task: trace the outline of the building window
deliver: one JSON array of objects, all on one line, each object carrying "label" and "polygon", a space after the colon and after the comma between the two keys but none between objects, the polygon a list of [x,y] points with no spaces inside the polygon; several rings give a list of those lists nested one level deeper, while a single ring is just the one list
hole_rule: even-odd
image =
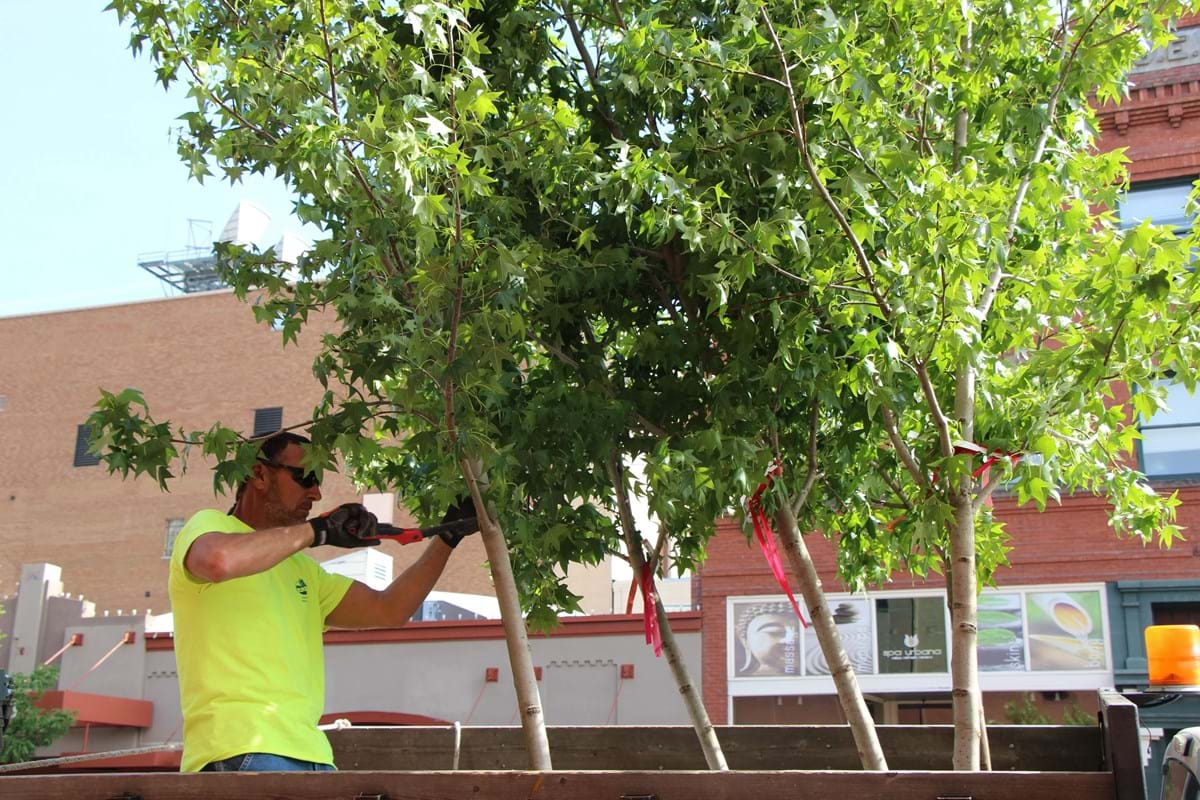
[{"label": "building window", "polygon": [[282,427],[282,407],[270,407],[255,409],[253,437],[265,436],[280,431]]},{"label": "building window", "polygon": [[184,526],[185,520],[181,518],[167,519],[166,525],[163,558],[168,560],[171,556],[175,542],[180,532]]},{"label": "building window", "polygon": [[77,434],[75,446],[74,463],[75,467],[93,466],[99,464],[99,457],[89,452],[90,426],[86,424],[82,424],[77,427]]},{"label": "building window", "polygon": [[1149,477],[1163,477],[1200,474],[1200,397],[1189,393],[1183,384],[1168,379],[1156,381],[1156,385],[1164,387],[1167,393],[1166,408],[1159,411],[1141,425],[1142,439],[1140,444],[1142,471]]},{"label": "building window", "polygon": [[1154,224],[1174,227],[1177,235],[1183,236],[1190,228],[1193,221],[1187,210],[1188,197],[1192,189],[1191,179],[1185,181],[1166,184],[1159,183],[1133,186],[1119,204],[1120,224],[1122,228],[1134,228],[1148,218]]},{"label": "building window", "polygon": [[1200,625],[1200,603],[1194,602],[1151,602],[1153,625]]}]

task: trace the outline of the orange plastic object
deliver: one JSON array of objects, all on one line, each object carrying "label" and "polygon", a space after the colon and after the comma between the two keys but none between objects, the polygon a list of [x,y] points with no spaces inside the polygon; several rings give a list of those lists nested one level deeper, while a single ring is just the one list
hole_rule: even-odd
[{"label": "orange plastic object", "polygon": [[1148,661],[1150,686],[1163,686],[1200,685],[1200,627],[1193,625],[1161,625],[1147,627],[1144,632]]}]

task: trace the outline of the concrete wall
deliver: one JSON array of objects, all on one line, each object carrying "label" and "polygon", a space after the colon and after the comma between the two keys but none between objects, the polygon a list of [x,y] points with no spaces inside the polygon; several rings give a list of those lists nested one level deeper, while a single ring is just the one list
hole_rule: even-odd
[{"label": "concrete wall", "polygon": [[[503,639],[414,643],[402,645],[384,644],[326,647],[326,657],[329,673],[326,708],[331,712],[369,709],[415,713],[450,721],[488,725],[519,724],[510,668]],[[534,665],[542,668],[541,692],[547,724],[687,724],[688,718],[665,661],[657,660],[638,632],[604,636],[553,636],[531,640]],[[699,680],[700,649],[698,633],[683,633],[678,636],[689,667]],[[620,664],[634,664],[634,679],[624,680],[620,678]],[[500,677],[496,683],[485,682],[485,669],[498,667]],[[370,664],[377,679],[361,680],[363,664]]]},{"label": "concrete wall", "polygon": [[[360,711],[414,714],[471,725],[519,725],[505,644],[497,621],[415,623],[401,630],[328,633],[325,651],[327,676],[326,713],[339,714]],[[688,718],[664,659],[657,659],[643,640],[640,618],[609,617],[600,619],[565,618],[559,633],[531,638],[534,665],[542,668],[541,693],[548,724],[688,724]],[[143,620],[130,617],[93,619],[68,629],[67,634],[84,633],[84,646],[70,648],[64,656],[59,688],[153,701],[153,724],[145,730],[93,727],[88,733],[88,751],[112,750],[181,740],[181,721],[177,674],[171,639],[145,638]],[[674,615],[678,641],[695,681],[700,684],[701,647],[697,613]],[[82,750],[85,731],[76,728],[63,739],[38,753],[42,756]],[[131,630],[136,642],[120,646],[99,668],[91,668]],[[633,665],[633,679],[620,679],[621,665]],[[490,666],[498,669],[498,680],[488,683],[485,673]]]},{"label": "concrete wall", "polygon": [[[55,653],[65,642],[65,629],[82,618],[94,615],[94,604],[79,597],[66,594],[47,597],[38,638],[36,658],[37,663],[43,663]],[[13,637],[18,599],[16,595],[0,599],[0,665],[9,665],[12,652]]]},{"label": "concrete wall", "polygon": [[571,591],[582,598],[580,602],[583,612],[587,614],[610,614],[616,612],[623,612],[623,607],[619,609],[615,607],[612,600],[613,594],[613,563],[610,557],[596,565],[572,564],[566,574],[566,583]]},{"label": "concrete wall", "polygon": [[[464,620],[414,623],[400,629],[326,632],[325,639],[327,686],[325,708],[328,713],[392,712],[476,725],[517,725],[515,694],[500,620]],[[78,636],[78,642],[58,654],[59,690],[153,702],[152,722],[147,729],[99,726],[76,727],[61,740],[38,751],[42,757],[66,752],[114,750],[181,740],[182,730],[173,636],[156,630],[164,622],[145,613],[93,615],[91,603],[64,594],[55,564],[28,565],[19,597],[5,599],[0,624],[28,616],[37,636],[2,640],[23,642],[40,663]],[[532,659],[543,675],[539,684],[548,724],[685,724],[689,721],[666,663],[645,644],[640,615],[563,617],[554,633],[531,635]],[[671,623],[694,682],[702,687],[699,612],[670,614]],[[28,598],[40,617],[20,609]],[[622,666],[632,668],[632,677],[622,678]],[[496,668],[495,680],[487,680],[489,668]]]}]

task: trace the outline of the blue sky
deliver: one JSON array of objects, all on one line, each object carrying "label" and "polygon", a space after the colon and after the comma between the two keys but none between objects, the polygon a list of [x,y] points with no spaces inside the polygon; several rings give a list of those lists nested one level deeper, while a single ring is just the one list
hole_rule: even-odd
[{"label": "blue sky", "polygon": [[198,185],[177,158],[171,129],[190,102],[180,87],[166,93],[155,81],[152,67],[144,54],[135,59],[128,49],[128,32],[100,2],[50,3],[27,0],[0,0],[0,67],[6,76],[0,142],[0,316],[12,316],[162,297],[172,293],[165,284],[137,267],[139,253],[183,248],[188,242],[189,218],[209,220],[216,236],[240,198],[255,201],[273,216],[264,244],[273,244],[285,229],[299,230],[299,223],[289,219],[292,198],[279,182],[253,177],[234,187],[212,178]]}]

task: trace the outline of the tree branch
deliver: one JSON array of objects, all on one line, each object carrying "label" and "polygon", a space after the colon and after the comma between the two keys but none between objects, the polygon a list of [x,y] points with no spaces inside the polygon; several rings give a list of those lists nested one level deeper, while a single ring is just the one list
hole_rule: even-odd
[{"label": "tree branch", "polygon": [[582,59],[596,98],[598,111],[614,139],[622,140],[626,138],[610,115],[600,88],[598,73],[572,12],[568,10],[568,4],[563,2],[563,15],[576,47]]},{"label": "tree branch", "polygon": [[875,276],[868,257],[861,243],[822,180],[809,152],[805,123],[802,119],[795,91],[790,76],[790,67],[784,50],[765,6],[761,13],[781,66],[794,129],[793,134],[806,170],[822,200],[829,209],[847,240],[863,275],[866,279],[877,307],[888,321],[892,321],[893,313],[876,282]]},{"label": "tree branch", "polygon": [[331,46],[328,33],[328,22],[325,9],[325,0],[320,0],[319,7],[322,37],[325,48],[325,60],[330,84],[328,97],[330,101],[335,120],[340,125],[341,119],[338,104],[336,75],[334,66]]},{"label": "tree branch", "polygon": [[798,515],[804,508],[819,475],[818,462],[819,405],[815,398],[811,401],[809,442],[808,453],[808,472],[804,483],[796,498],[791,502],[792,516]]},{"label": "tree branch", "polygon": [[667,541],[668,535],[667,525],[660,521],[659,532],[659,536],[653,551],[650,555],[650,566],[652,575],[657,573],[658,566],[663,559],[664,555],[663,551]]},{"label": "tree branch", "polygon": [[[1011,241],[1033,176],[1033,167],[1040,162],[1053,127],[1058,102],[1066,84],[1070,69],[1082,44],[1100,17],[1116,0],[1106,0],[1093,17],[1081,30],[1074,44],[1068,52],[1069,29],[1068,20],[1064,17],[1061,29],[1062,48],[1060,77],[1047,102],[1046,120],[1017,190],[1006,223],[1004,240]],[[979,303],[979,319],[986,319],[995,300],[1003,275],[1002,265],[998,262],[993,269]]]},{"label": "tree branch", "polygon": [[972,514],[978,514],[985,505],[988,499],[1004,480],[1005,475],[1003,469],[995,469],[993,474],[989,475],[988,481],[978,492],[972,502]]},{"label": "tree branch", "polygon": [[456,353],[457,336],[461,314],[461,310],[463,291],[463,274],[460,268],[457,277],[450,329],[450,335],[447,350],[447,374],[443,386],[443,394],[445,406],[446,424],[452,443],[457,444],[458,440],[454,410],[454,381],[450,374]]},{"label": "tree branch", "polygon": [[[746,69],[739,69],[708,60],[690,56],[686,57],[679,57],[668,52],[655,51],[656,54],[666,60],[678,63],[688,63],[711,67],[719,70],[727,74],[754,78],[786,88],[788,84],[780,79]],[[785,133],[791,132],[780,130],[772,132]],[[764,133],[773,131],[761,131]]]},{"label": "tree branch", "polygon": [[919,487],[929,488],[929,482],[900,434],[895,414],[887,402],[881,402],[880,409],[884,419],[885,429],[896,453]]},{"label": "tree branch", "polygon": [[[963,154],[967,145],[969,116],[968,111],[964,103],[958,110],[955,117],[955,125],[952,160],[952,167],[954,172],[959,172],[962,165]],[[973,25],[969,16],[965,19],[966,29],[963,35],[961,46],[963,62],[962,68],[965,72],[969,72],[971,68]]]},{"label": "tree branch", "polygon": [[163,27],[171,41],[180,60],[192,76],[197,86],[203,89],[205,96],[224,110],[227,114],[241,123],[243,127],[255,132],[273,144],[278,144],[279,138],[263,128],[252,123],[246,119],[236,110],[218,98],[201,78],[196,70],[184,54],[169,24],[164,24]]},{"label": "tree branch", "polygon": [[949,421],[943,412],[935,389],[929,376],[927,367],[924,362],[917,362],[914,368],[938,433],[939,441],[943,457],[950,457],[954,455],[954,447],[950,432]]},{"label": "tree branch", "polygon": [[902,490],[901,485],[897,482],[882,469],[877,467],[877,472],[888,487],[900,501],[904,509],[910,514],[914,512],[914,508],[909,500]]}]

